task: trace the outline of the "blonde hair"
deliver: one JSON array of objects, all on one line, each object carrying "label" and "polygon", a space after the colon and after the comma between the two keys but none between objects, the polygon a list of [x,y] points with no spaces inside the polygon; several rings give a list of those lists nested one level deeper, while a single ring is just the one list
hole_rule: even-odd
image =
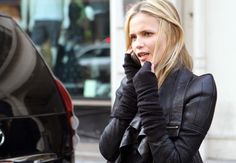
[{"label": "blonde hair", "polygon": [[[187,50],[185,45],[184,38],[184,34],[183,29],[181,25],[179,16],[173,4],[166,0],[146,0],[139,2],[132,6],[129,10],[126,15],[125,26],[124,26],[126,41],[126,48],[128,49],[131,45],[131,40],[129,36],[129,24],[132,17],[138,13],[144,13],[150,15],[158,19],[159,25],[158,34],[164,36],[166,41],[166,48],[162,57],[163,58],[158,58],[158,56],[154,54],[153,59],[154,63],[158,63],[155,69],[155,73],[158,79],[158,88],[162,85],[168,74],[177,66],[183,65],[191,71],[193,66],[192,59]],[[155,53],[157,50],[159,45],[159,41],[157,40],[156,44]]]}]

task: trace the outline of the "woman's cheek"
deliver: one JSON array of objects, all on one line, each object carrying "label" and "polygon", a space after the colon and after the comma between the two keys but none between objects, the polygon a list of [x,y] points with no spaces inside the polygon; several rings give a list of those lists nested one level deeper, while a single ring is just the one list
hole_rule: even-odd
[{"label": "woman's cheek", "polygon": [[147,61],[152,62],[153,62],[153,57],[154,56],[150,55],[149,56],[147,59]]}]

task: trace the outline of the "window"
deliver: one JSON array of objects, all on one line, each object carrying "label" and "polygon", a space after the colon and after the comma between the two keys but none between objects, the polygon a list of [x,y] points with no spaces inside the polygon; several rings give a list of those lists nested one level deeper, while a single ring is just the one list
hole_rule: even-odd
[{"label": "window", "polygon": [[[61,47],[63,49],[59,53],[57,64],[54,70],[55,73],[62,81],[74,99],[88,98],[89,99],[93,98],[104,99],[110,99],[110,46],[109,39],[110,35],[109,24],[109,0],[91,0],[90,3],[86,0],[83,0],[83,3],[71,3],[69,9],[70,9],[69,14],[71,23],[67,31],[64,32],[64,36],[65,42]],[[80,11],[80,14],[77,12]]]},{"label": "window", "polygon": [[93,98],[110,98],[110,47],[109,43],[104,43],[97,44],[85,46],[80,50],[74,52],[72,56],[64,56],[64,62],[60,68],[61,73],[58,73],[59,76],[72,96],[76,97]]}]

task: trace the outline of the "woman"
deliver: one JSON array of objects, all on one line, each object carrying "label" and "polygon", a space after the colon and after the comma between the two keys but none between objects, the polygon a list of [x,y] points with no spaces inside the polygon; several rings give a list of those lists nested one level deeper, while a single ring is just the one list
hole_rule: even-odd
[{"label": "woman", "polygon": [[[211,124],[214,112],[216,100],[216,88],[214,80],[211,74],[206,74],[201,76],[197,76],[192,73],[192,60],[185,47],[183,31],[177,11],[171,3],[166,0],[144,0],[136,4],[128,11],[125,26],[127,46],[127,53],[125,54],[124,67],[126,78],[122,82],[120,87],[117,91],[116,98],[112,113],[112,119],[106,127],[101,136],[99,146],[101,153],[109,162],[124,163],[202,163],[198,150]],[[137,64],[134,59],[135,55],[141,64]]]}]

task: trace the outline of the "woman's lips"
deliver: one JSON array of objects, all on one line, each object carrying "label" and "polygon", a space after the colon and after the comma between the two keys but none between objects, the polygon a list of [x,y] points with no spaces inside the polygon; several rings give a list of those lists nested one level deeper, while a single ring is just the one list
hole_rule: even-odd
[{"label": "woman's lips", "polygon": [[141,62],[145,62],[147,60],[150,53],[144,52],[140,52],[142,53],[138,53],[137,55],[139,59]]},{"label": "woman's lips", "polygon": [[137,54],[139,58],[140,57],[145,56],[145,55],[149,55],[149,53],[145,52],[141,52]]}]

